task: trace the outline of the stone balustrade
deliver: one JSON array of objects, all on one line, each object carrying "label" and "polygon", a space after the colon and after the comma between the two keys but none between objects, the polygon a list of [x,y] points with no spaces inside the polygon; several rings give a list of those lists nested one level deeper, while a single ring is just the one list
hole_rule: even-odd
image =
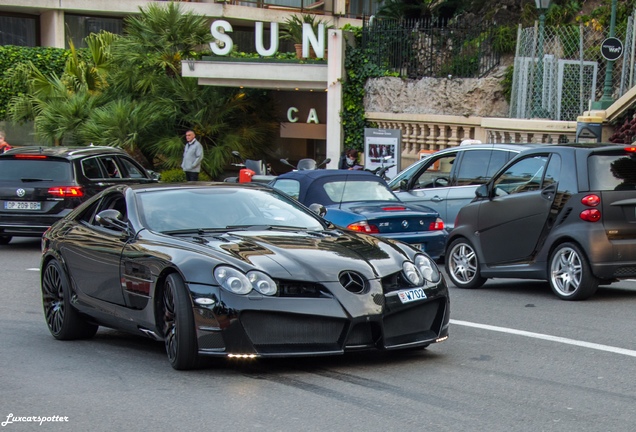
[{"label": "stone balustrade", "polygon": [[430,152],[458,145],[465,139],[474,139],[489,143],[546,143],[571,142],[575,140],[577,123],[573,121],[561,121],[474,117],[444,115],[366,112],[367,121],[375,123],[378,128],[401,130],[402,142],[401,165],[402,169],[419,160],[420,151]]}]

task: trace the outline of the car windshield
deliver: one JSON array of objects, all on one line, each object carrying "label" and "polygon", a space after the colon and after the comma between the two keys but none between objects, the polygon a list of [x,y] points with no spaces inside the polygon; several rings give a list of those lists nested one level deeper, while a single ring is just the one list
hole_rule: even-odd
[{"label": "car windshield", "polygon": [[2,158],[0,161],[0,180],[44,181],[67,182],[72,181],[72,172],[70,163],[67,161],[48,159],[20,159]]},{"label": "car windshield", "polygon": [[397,197],[382,183],[374,181],[346,181],[335,181],[324,184],[324,189],[329,198],[334,202],[338,203],[343,202],[372,201],[399,201]]},{"label": "car windshield", "polygon": [[221,230],[251,227],[314,230],[321,230],[325,228],[316,217],[291,199],[282,196],[272,191],[224,187],[194,188],[182,187],[184,188],[151,190],[139,193],[139,206],[147,227],[151,230],[162,232],[197,230]]}]

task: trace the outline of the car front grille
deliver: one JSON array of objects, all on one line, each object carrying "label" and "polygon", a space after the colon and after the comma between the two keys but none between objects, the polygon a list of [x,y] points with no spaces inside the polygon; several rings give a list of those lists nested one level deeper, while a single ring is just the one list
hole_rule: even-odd
[{"label": "car front grille", "polygon": [[342,335],[346,324],[345,320],[319,316],[252,311],[246,311],[241,314],[240,319],[246,333],[254,345],[261,352],[272,352],[293,350],[298,352],[331,351],[337,350],[339,346],[338,342]]},{"label": "car front grille", "polygon": [[384,330],[385,346],[389,347],[399,345],[434,339],[440,332],[446,305],[444,298],[432,301],[423,303],[414,307],[386,316],[384,320]]}]

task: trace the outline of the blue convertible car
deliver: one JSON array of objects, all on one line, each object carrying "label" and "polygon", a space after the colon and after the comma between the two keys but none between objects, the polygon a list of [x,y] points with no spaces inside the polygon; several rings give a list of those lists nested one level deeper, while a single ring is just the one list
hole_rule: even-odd
[{"label": "blue convertible car", "polygon": [[351,230],[402,241],[424,251],[435,260],[442,255],[448,235],[437,212],[428,207],[405,203],[399,200],[388,187],[383,179],[367,171],[341,170],[303,170],[286,173],[277,177],[270,185],[297,199],[306,206],[317,204],[324,206],[326,211],[324,218],[336,225]]}]

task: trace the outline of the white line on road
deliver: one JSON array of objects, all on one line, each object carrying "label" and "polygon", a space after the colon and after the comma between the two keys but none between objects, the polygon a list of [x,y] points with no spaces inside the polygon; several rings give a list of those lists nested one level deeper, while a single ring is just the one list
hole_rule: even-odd
[{"label": "white line on road", "polygon": [[636,357],[636,351],[605,345],[582,341],[566,338],[544,334],[525,331],[508,328],[489,325],[450,319],[451,324],[477,328],[522,336],[539,339],[588,348],[603,351],[635,357]]}]

